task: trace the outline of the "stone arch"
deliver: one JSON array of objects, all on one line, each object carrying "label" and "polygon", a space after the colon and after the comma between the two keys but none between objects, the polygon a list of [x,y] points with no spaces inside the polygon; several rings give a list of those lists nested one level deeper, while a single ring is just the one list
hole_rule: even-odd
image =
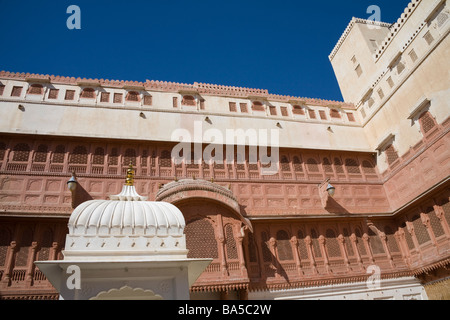
[{"label": "stone arch", "polygon": [[158,192],[156,196],[156,201],[165,201],[176,205],[178,202],[196,199],[204,199],[208,201],[218,202],[218,203],[227,208],[243,223],[243,226],[253,232],[252,226],[249,220],[243,216],[240,205],[234,196],[231,190],[209,181],[197,179],[182,179],[184,180],[174,181],[163,186]]},{"label": "stone arch", "polygon": [[[244,248],[245,240],[253,231],[250,223],[241,213],[240,207],[235,197],[229,189],[209,181],[193,179],[184,179],[171,182],[162,187],[157,194],[155,200],[168,202],[178,207],[183,214],[186,221],[185,233],[186,237],[186,246],[189,251],[188,258],[213,258],[212,262],[196,281],[193,286],[194,290],[217,290],[222,291],[227,285],[228,278],[232,279],[246,288],[248,281],[248,274],[246,265],[249,260],[248,254]],[[252,253],[252,260],[257,260],[257,254],[254,249]]]}]

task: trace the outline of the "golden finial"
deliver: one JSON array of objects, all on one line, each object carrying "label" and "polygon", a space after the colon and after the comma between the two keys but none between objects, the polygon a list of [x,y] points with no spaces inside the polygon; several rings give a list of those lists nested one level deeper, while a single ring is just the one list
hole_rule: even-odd
[{"label": "golden finial", "polygon": [[127,174],[126,183],[127,186],[133,186],[134,182],[134,172],[132,163],[130,162],[129,166],[127,170]]}]

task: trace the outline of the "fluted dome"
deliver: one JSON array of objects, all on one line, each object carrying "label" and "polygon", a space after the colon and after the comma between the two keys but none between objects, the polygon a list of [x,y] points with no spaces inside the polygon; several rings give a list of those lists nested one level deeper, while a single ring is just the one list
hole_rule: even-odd
[{"label": "fluted dome", "polygon": [[104,236],[109,235],[136,236],[140,235],[153,236],[182,235],[185,225],[184,217],[179,209],[173,205],[165,202],[136,201],[122,200],[90,200],[79,205],[73,212],[69,220],[69,233],[75,235],[99,235]]},{"label": "fluted dome", "polygon": [[132,175],[131,172],[120,194],[110,196],[110,200],[90,200],[79,205],[71,214],[68,225],[69,233],[66,239],[66,247],[64,253],[65,260],[71,260],[79,258],[111,261],[131,259],[186,258],[187,254],[184,231],[185,225],[185,220],[180,210],[172,204],[165,202],[144,201],[148,198],[139,195],[132,183]]}]

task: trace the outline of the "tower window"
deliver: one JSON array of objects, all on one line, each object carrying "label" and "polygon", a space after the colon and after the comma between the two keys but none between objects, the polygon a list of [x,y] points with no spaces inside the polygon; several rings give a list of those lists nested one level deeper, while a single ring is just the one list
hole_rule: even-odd
[{"label": "tower window", "polygon": [[300,105],[293,105],[292,111],[293,109],[293,114],[300,115],[304,115],[305,113],[303,109]]},{"label": "tower window", "polygon": [[140,100],[139,93],[135,91],[132,91],[128,92],[128,93],[126,97],[126,101],[139,102]]},{"label": "tower window", "polygon": [[144,105],[149,106],[153,105],[152,104],[152,96],[150,95],[144,95]]},{"label": "tower window", "polygon": [[66,90],[65,96],[65,100],[74,100],[75,92],[75,90]]},{"label": "tower window", "polygon": [[123,98],[123,94],[121,93],[114,93],[114,103],[122,103]]},{"label": "tower window", "polygon": [[13,97],[20,97],[22,91],[22,87],[16,86],[14,86],[12,90],[11,95]]},{"label": "tower window", "polygon": [[359,77],[361,76],[363,72],[361,67],[359,63],[358,65],[355,69],[355,71],[358,77]]},{"label": "tower window", "polygon": [[43,86],[39,84],[33,84],[29,87],[28,92],[28,94],[32,94],[39,95],[43,94]]},{"label": "tower window", "polygon": [[259,101],[254,101],[252,105],[252,110],[257,111],[264,111],[264,107],[262,103]]},{"label": "tower window", "polygon": [[434,38],[429,31],[424,35],[424,38],[428,45],[430,45],[434,40]]},{"label": "tower window", "polygon": [[108,92],[103,92],[101,93],[101,97],[100,101],[106,103],[108,103],[110,99],[110,93]]},{"label": "tower window", "polygon": [[191,106],[196,106],[196,101],[194,97],[190,95],[185,95],[187,96],[183,96],[182,103],[182,105]]},{"label": "tower window", "polygon": [[49,91],[48,99],[57,99],[58,97],[59,90],[57,89],[53,89],[52,87]]},{"label": "tower window", "polygon": [[92,88],[84,88],[81,93],[81,98],[91,99],[95,99],[96,95],[95,94],[95,90]]}]

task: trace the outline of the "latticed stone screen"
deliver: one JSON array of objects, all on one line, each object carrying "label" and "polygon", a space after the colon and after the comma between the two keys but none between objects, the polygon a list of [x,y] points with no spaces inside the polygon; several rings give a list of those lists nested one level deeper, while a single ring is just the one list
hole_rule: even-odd
[{"label": "latticed stone screen", "polygon": [[47,145],[39,145],[37,150],[34,155],[34,162],[40,163],[44,163],[46,162],[48,149]]},{"label": "latticed stone screen", "polygon": [[118,163],[118,153],[117,148],[112,148],[111,153],[109,156],[109,162],[108,160],[109,165],[117,165]]},{"label": "latticed stone screen", "polygon": [[411,235],[407,228],[406,223],[402,223],[401,226],[402,229],[404,234],[407,245],[409,250],[413,250],[415,248],[413,240]]},{"label": "latticed stone screen", "polygon": [[305,237],[302,231],[300,230],[298,230],[297,236],[298,240],[300,257],[302,260],[308,260],[308,253],[305,241]]},{"label": "latticed stone screen", "polygon": [[345,164],[347,168],[348,173],[353,174],[359,174],[361,173],[359,167],[358,163],[353,159],[346,159],[345,162]]},{"label": "latticed stone screen", "polygon": [[95,150],[93,158],[93,164],[97,165],[101,165],[104,164],[104,149],[100,147],[97,147]]},{"label": "latticed stone screen", "polygon": [[439,237],[446,233],[445,232],[440,221],[432,207],[428,207],[430,208],[427,208],[427,213],[430,220],[430,224],[435,237]]},{"label": "latticed stone screen", "polygon": [[368,233],[370,241],[370,245],[374,254],[381,254],[385,253],[383,245],[381,240],[379,236],[375,232],[370,229],[369,229]]},{"label": "latticed stone screen", "polygon": [[293,260],[292,248],[290,243],[289,236],[287,232],[283,230],[279,230],[276,235],[277,243],[278,256],[279,260]]},{"label": "latticed stone screen", "polygon": [[124,165],[128,165],[131,163],[134,167],[136,164],[136,153],[135,149],[129,148],[127,149],[126,149],[124,157]]},{"label": "latticed stone screen", "polygon": [[64,163],[65,151],[65,146],[63,145],[59,145],[55,148],[55,152],[53,154],[52,159],[52,163]]},{"label": "latticed stone screen", "polygon": [[420,123],[422,129],[425,134],[427,133],[435,127],[435,122],[430,113],[428,112],[426,112],[422,114],[419,119]]},{"label": "latticed stone screen", "polygon": [[288,158],[286,156],[282,156],[281,159],[280,163],[281,169],[282,171],[289,172],[290,170],[290,166]]},{"label": "latticed stone screen", "polygon": [[385,226],[384,231],[385,234],[387,239],[387,245],[390,252],[400,252],[397,242],[395,238],[394,232],[390,226]]},{"label": "latticed stone screen", "polygon": [[388,164],[391,164],[398,159],[398,155],[396,150],[394,148],[392,144],[385,149],[385,152]]},{"label": "latticed stone screen", "polygon": [[362,167],[365,174],[375,174],[376,172],[375,170],[375,166],[369,161],[368,160],[364,160],[362,163]]},{"label": "latticed stone screen", "polygon": [[297,172],[303,172],[303,168],[302,163],[299,157],[295,156],[294,155],[293,161],[294,171]]},{"label": "latticed stone screen", "polygon": [[343,165],[342,166],[342,161],[338,158],[334,158],[334,162],[336,173],[341,174],[345,173],[344,172]]},{"label": "latticed stone screen", "polygon": [[331,229],[327,229],[325,234],[326,240],[326,245],[329,257],[340,257],[341,253],[338,241],[336,237],[336,233]]},{"label": "latticed stone screen", "polygon": [[218,251],[217,242],[215,238],[214,229],[210,222],[204,218],[202,219],[198,219],[191,221],[187,224],[185,228],[186,240],[186,244],[188,251],[188,258],[211,258],[213,259],[218,258]]},{"label": "latticed stone screen", "polygon": [[415,215],[412,220],[416,237],[419,243],[419,245],[421,245],[431,240],[429,235],[419,215]]},{"label": "latticed stone screen", "polygon": [[312,158],[309,158],[307,161],[307,167],[309,172],[319,172],[319,168],[318,164],[316,160]]},{"label": "latticed stone screen", "polygon": [[28,161],[30,152],[30,148],[28,144],[24,143],[20,143],[20,144],[15,145],[13,149],[14,152],[13,157],[13,161],[21,161],[25,162]]},{"label": "latticed stone screen", "polygon": [[324,171],[326,172],[324,173],[331,173],[331,174],[333,173],[333,169],[331,164],[328,158],[323,158],[323,163],[322,161]]},{"label": "latticed stone screen", "polygon": [[238,256],[236,242],[234,238],[232,225],[231,227],[229,224],[225,226],[225,240],[227,259],[238,259]]},{"label": "latticed stone screen", "polygon": [[70,156],[69,163],[74,164],[87,164],[88,159],[88,155],[87,150],[84,146],[76,146]]},{"label": "latticed stone screen", "polygon": [[171,167],[172,163],[171,159],[171,155],[169,151],[167,150],[163,150],[165,151],[162,151],[160,159],[160,167]]},{"label": "latticed stone screen", "polygon": [[0,267],[5,265],[6,261],[6,258],[8,247],[9,246],[11,241],[11,237],[10,233],[8,229],[2,227],[1,229],[0,227]]}]

